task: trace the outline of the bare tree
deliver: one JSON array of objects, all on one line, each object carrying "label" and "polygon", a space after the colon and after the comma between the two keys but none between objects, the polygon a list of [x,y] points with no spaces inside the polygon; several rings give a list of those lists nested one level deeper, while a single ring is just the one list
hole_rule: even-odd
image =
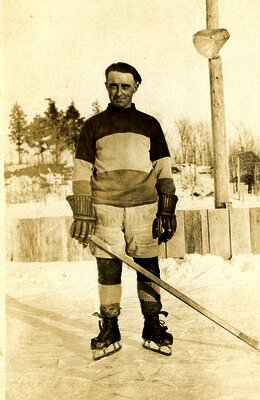
[{"label": "bare tree", "polygon": [[195,147],[196,151],[196,164],[199,165],[205,165],[212,166],[213,159],[212,152],[212,138],[210,129],[209,124],[208,122],[200,120],[200,121],[194,124],[195,137],[194,142]]},{"label": "bare tree", "polygon": [[182,161],[184,163],[188,163],[192,160],[189,160],[191,147],[190,145],[191,141],[192,126],[190,121],[186,118],[182,118],[175,121],[175,124],[179,133],[181,141]]},{"label": "bare tree", "polygon": [[186,164],[207,165],[212,165],[212,141],[208,122],[202,121],[196,122],[192,122],[185,118],[181,118],[183,119],[176,120],[175,124],[179,133],[181,142],[182,158],[182,162]]},{"label": "bare tree", "polygon": [[230,144],[229,145],[230,149],[230,153],[233,154],[239,152],[244,152],[251,151],[257,154],[258,155],[260,154],[259,143],[259,139],[253,135],[251,130],[250,129],[245,127],[242,123],[234,123],[235,133],[234,137],[230,140]]}]

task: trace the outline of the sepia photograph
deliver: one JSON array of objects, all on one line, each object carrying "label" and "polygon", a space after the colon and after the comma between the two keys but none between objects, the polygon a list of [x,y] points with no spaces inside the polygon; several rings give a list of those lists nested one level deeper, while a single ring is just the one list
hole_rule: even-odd
[{"label": "sepia photograph", "polygon": [[260,5],[258,0],[94,0],[2,0],[1,67],[1,164],[2,168],[1,203],[3,230],[1,270],[0,398],[4,400],[255,400],[260,399],[260,233],[260,40]]}]

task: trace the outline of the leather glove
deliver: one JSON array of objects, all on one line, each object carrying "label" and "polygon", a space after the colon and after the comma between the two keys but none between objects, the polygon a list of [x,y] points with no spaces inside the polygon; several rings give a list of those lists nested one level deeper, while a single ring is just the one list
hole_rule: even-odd
[{"label": "leather glove", "polygon": [[79,244],[83,244],[84,248],[88,246],[89,242],[88,236],[92,234],[94,230],[95,224],[95,222],[82,220],[77,219],[72,222],[70,229],[70,236],[75,239],[78,240]]},{"label": "leather glove", "polygon": [[76,239],[81,244],[83,244],[83,247],[87,247],[89,243],[88,236],[94,231],[96,219],[94,213],[92,206],[91,198],[87,196],[83,195],[70,195],[66,197],[66,199],[70,205],[73,212],[73,216],[74,220],[70,228],[70,236]]},{"label": "leather glove", "polygon": [[163,242],[165,243],[172,238],[176,231],[177,227],[177,222],[175,212],[175,210],[178,199],[176,195],[169,193],[159,193],[158,211],[156,217],[153,222],[152,230],[153,234],[153,238],[158,238],[158,242],[159,244]]}]

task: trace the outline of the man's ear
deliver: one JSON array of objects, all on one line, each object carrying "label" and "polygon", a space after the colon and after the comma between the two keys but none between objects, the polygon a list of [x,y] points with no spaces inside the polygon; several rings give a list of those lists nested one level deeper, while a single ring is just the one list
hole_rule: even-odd
[{"label": "man's ear", "polygon": [[136,82],[134,86],[135,92],[138,90],[139,86],[139,82]]},{"label": "man's ear", "polygon": [[106,81],[104,84],[105,84],[106,89],[108,89],[108,85]]}]

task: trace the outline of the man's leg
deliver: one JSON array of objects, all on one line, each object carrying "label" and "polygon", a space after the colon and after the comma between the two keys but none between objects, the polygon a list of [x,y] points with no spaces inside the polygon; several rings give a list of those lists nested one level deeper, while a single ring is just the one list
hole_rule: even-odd
[{"label": "man's leg", "polygon": [[[126,228],[127,238],[127,247],[128,255],[132,256],[135,262],[148,271],[160,279],[160,273],[158,257],[159,250],[158,241],[153,238],[152,231],[152,223],[157,211],[157,203],[128,209],[127,230]],[[160,314],[167,316],[167,312],[162,311],[162,306],[160,292],[160,287],[142,274],[137,273],[137,289],[142,313],[144,317],[144,327],[142,332],[142,336],[145,342],[143,347],[150,348],[150,342],[154,342],[157,346],[155,350],[165,354],[171,354],[170,347],[173,341],[172,335],[167,332],[167,328],[160,319]],[[161,349],[163,346],[167,346],[168,348]],[[149,345],[145,345],[146,341]]]},{"label": "man's leg", "polygon": [[114,317],[118,317],[120,313],[121,291],[121,285],[122,263],[119,259],[113,258],[97,258],[98,278],[98,282],[100,305],[100,315],[111,318]]},{"label": "man's leg", "polygon": [[[160,293],[160,287],[142,274],[137,271],[137,285],[138,295],[141,307],[141,310],[144,317],[144,325],[142,333],[142,337],[144,340],[143,346],[149,349],[154,350],[167,355],[171,355],[171,347],[173,340],[171,333],[167,332],[167,326],[159,319],[160,314],[167,316],[168,312],[162,311],[162,307]],[[153,274],[160,279],[160,274],[158,257],[148,258],[136,258],[135,256],[134,261],[145,269]],[[151,347],[151,341],[157,346],[155,348]]]},{"label": "man's leg", "polygon": [[[90,247],[92,255],[96,256],[98,272],[98,283],[100,306],[100,312],[95,314],[100,318],[99,324],[100,330],[99,335],[91,340],[91,348],[93,352],[94,359],[102,358],[104,356],[113,353],[121,348],[119,342],[121,337],[118,325],[118,317],[120,313],[121,289],[121,284],[122,262],[118,259],[109,257],[107,253],[98,247],[91,244]],[[123,209],[105,205],[94,205],[96,218],[95,235],[102,240],[121,251],[125,248],[124,235],[122,231]]]},{"label": "man's leg", "polygon": [[[121,289],[122,262],[120,260],[113,258],[108,259],[104,258],[97,258],[98,276],[98,281],[100,304],[100,314],[99,316],[101,321],[99,334],[91,340],[91,348],[94,352],[94,358],[98,359],[119,350],[122,346],[118,343],[121,339],[118,323],[118,317],[120,313]],[[106,350],[112,345],[112,350],[107,353]]]},{"label": "man's leg", "polygon": [[[140,302],[141,310],[143,315],[154,313],[159,313],[162,308],[160,292],[160,287],[148,278],[141,273],[137,272],[137,287],[138,297]],[[156,277],[160,278],[160,273],[159,266],[158,257],[148,258],[140,258],[134,257],[134,261],[139,265],[156,276]]]}]

